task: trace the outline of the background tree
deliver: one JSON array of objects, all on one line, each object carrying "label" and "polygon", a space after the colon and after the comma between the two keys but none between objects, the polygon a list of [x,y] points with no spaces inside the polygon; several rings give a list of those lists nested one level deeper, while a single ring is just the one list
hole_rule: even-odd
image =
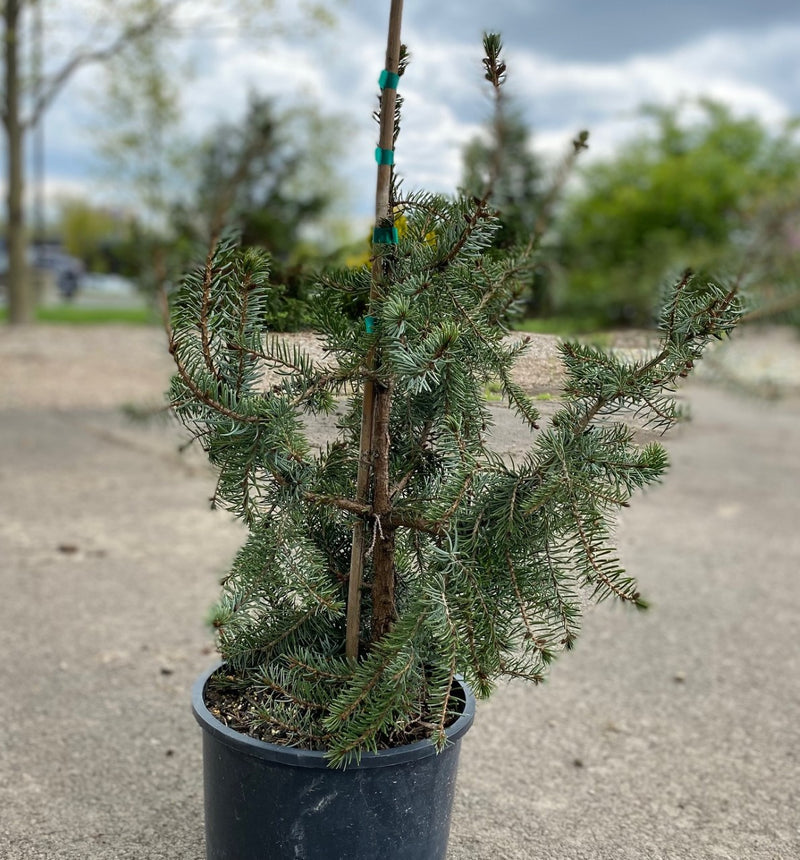
[{"label": "background tree", "polygon": [[220,123],[208,134],[189,159],[188,172],[193,177],[193,187],[189,196],[173,208],[173,219],[192,237],[206,243],[225,225],[235,227],[244,245],[256,245],[268,251],[273,258],[285,263],[291,260],[303,226],[323,213],[338,191],[332,178],[332,162],[336,154],[338,133],[335,122],[321,117],[311,105],[288,109],[279,109],[271,99],[251,93],[245,115],[240,121]]},{"label": "background tree", "polygon": [[526,242],[536,226],[538,206],[541,202],[543,190],[543,170],[539,160],[532,148],[532,135],[520,109],[506,99],[497,99],[494,112],[484,135],[474,137],[464,148],[462,186],[466,193],[480,197],[491,183],[490,203],[499,211],[499,228],[495,246],[508,249]]},{"label": "background tree", "polygon": [[[523,247],[535,232],[544,196],[544,173],[539,159],[532,149],[532,135],[520,109],[501,91],[496,93],[492,114],[483,133],[468,142],[462,153],[463,161],[462,187],[466,193],[481,198],[490,187],[489,203],[497,210],[500,226],[493,243],[495,249],[506,251],[515,247]],[[547,305],[547,277],[543,259],[531,270],[524,296],[527,314],[535,314]]]},{"label": "background tree", "polygon": [[[556,261],[551,238],[555,211],[580,153],[587,148],[588,132],[582,131],[577,135],[568,151],[551,172],[546,170],[532,147],[532,135],[520,108],[511,101],[503,89],[495,89],[492,114],[483,133],[470,141],[463,150],[463,174],[461,186],[464,192],[480,198],[488,194],[488,202],[494,208],[499,227],[488,254],[495,256],[513,251],[533,261],[520,281],[520,302],[515,303],[516,309],[521,303],[525,316],[540,316],[552,310],[553,267]],[[500,65],[500,75],[505,78],[505,65]],[[486,79],[491,81],[491,73],[487,65]],[[534,248],[538,253],[531,257]]]},{"label": "background tree", "polygon": [[[800,178],[800,147],[793,122],[774,135],[756,119],[734,117],[727,106],[708,100],[666,108],[647,107],[643,113],[655,121],[654,131],[640,136],[620,148],[614,157],[584,168],[582,189],[570,199],[560,227],[564,282],[558,305],[561,312],[582,315],[595,314],[607,324],[650,324],[658,297],[658,286],[669,271],[686,268],[718,268],[721,263],[734,277],[754,281],[762,294],[783,279],[793,277],[790,262],[791,222],[786,215],[798,207],[796,192]],[[764,254],[767,235],[772,235],[772,252]],[[780,237],[785,239],[782,252],[773,246]]]},{"label": "background tree", "polygon": [[335,181],[334,164],[340,144],[340,129],[335,120],[321,116],[311,104],[281,110],[272,100],[252,94],[243,120],[218,124],[186,159],[184,170],[192,183],[189,194],[172,206],[169,218],[171,232],[176,243],[172,263],[183,271],[194,257],[197,247],[206,247],[226,228],[234,228],[244,246],[268,251],[272,261],[273,300],[269,311],[274,329],[294,330],[308,319],[313,273],[322,261],[326,245],[325,220],[332,202],[343,194]]},{"label": "background tree", "polygon": [[27,272],[24,200],[24,148],[26,135],[36,125],[70,79],[83,67],[108,60],[145,38],[158,32],[179,5],[178,0],[120,0],[113,2],[97,2],[92,9],[71,10],[73,15],[85,15],[84,41],[72,47],[34,76],[27,75],[23,65],[26,34],[31,25],[33,12],[39,0],[6,0],[3,11],[4,37],[3,41],[4,67],[1,116],[7,145],[6,179],[7,183],[7,214],[6,237],[8,253],[7,285],[9,306],[9,322],[15,324],[31,322],[34,316],[35,299]]},{"label": "background tree", "polygon": [[87,271],[130,275],[130,249],[137,231],[136,221],[128,213],[99,206],[78,198],[69,198],[61,201],[57,230],[62,245],[66,253],[81,260]]},{"label": "background tree", "polygon": [[[135,93],[147,95],[144,111],[167,113],[176,107],[169,87],[175,87],[175,66],[168,71],[157,62],[143,65],[143,57],[156,58],[165,45],[190,37],[201,27],[212,23],[205,12],[202,18],[193,18],[190,0],[95,0],[79,6],[66,0],[50,4],[45,16],[40,0],[6,0],[3,10],[3,46],[4,60],[0,112],[7,144],[7,220],[9,323],[16,324],[33,321],[36,301],[27,272],[24,199],[24,150],[27,133],[39,123],[46,111],[71,79],[86,66],[115,61],[125,73],[108,77],[126,101]],[[331,23],[325,3],[306,0],[298,4],[282,3],[278,0],[228,0],[215,8],[220,20],[242,34],[257,27],[263,35],[279,7],[313,26]],[[26,74],[26,50],[36,13],[42,16],[45,33],[50,14],[69,17],[80,34],[71,44],[49,47],[44,53],[43,66],[32,75]],[[159,126],[151,116],[148,133]],[[119,83],[126,80],[135,83],[133,87]],[[151,72],[160,70],[162,74],[158,78]],[[141,116],[138,108],[132,116]]]},{"label": "background tree", "polygon": [[746,225],[739,242],[741,248],[737,277],[749,283],[753,297],[753,306],[745,317],[745,321],[768,321],[800,326],[800,178],[795,178],[778,189],[770,191],[755,200],[749,211]]}]

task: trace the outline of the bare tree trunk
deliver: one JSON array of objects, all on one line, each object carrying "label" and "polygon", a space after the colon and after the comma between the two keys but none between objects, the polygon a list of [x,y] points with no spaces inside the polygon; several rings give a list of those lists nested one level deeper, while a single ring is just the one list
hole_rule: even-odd
[{"label": "bare tree trunk", "polygon": [[6,276],[8,297],[8,320],[12,325],[33,323],[35,308],[35,301],[29,276],[26,255],[25,226],[23,204],[24,182],[24,132],[20,117],[19,42],[19,22],[22,0],[6,0],[4,12],[5,24],[5,102],[3,114],[8,149],[7,160],[7,239],[8,267]]},{"label": "bare tree trunk", "polygon": [[[391,400],[391,389],[378,386],[369,378],[364,386],[359,465],[356,490],[358,502],[367,502],[371,482],[373,486],[374,527],[380,531],[383,527],[382,515],[390,513],[391,508],[388,485],[388,417]],[[373,621],[371,635],[373,641],[387,631],[394,616],[394,532],[387,539],[385,530],[381,539],[376,538],[373,560]],[[361,597],[364,559],[365,523],[360,519],[354,526],[349,579],[346,642],[346,655],[355,660],[358,656],[361,619]],[[392,0],[391,4],[385,69],[396,75],[399,70],[401,44],[400,33],[404,0]],[[379,162],[376,187],[376,228],[393,219],[390,203],[392,166]],[[385,88],[381,99],[379,148],[393,150],[396,89]],[[382,278],[382,261],[377,257],[373,262],[370,298],[373,302],[379,297]],[[385,446],[384,459],[378,452],[374,473],[372,466],[376,452],[373,448],[373,436],[378,438],[378,446]],[[366,357],[369,370],[376,367],[377,357],[374,350]],[[376,426],[377,415],[385,416],[385,438]],[[385,504],[379,501],[385,489]],[[385,475],[379,472],[383,467],[385,459]]]},{"label": "bare tree trunk", "polygon": [[396,617],[395,594],[395,529],[390,524],[391,509],[389,459],[390,445],[389,422],[391,406],[391,386],[378,388],[376,395],[374,433],[373,437],[374,455],[374,485],[373,508],[375,535],[373,550],[372,610],[371,641],[376,642],[389,632]]}]

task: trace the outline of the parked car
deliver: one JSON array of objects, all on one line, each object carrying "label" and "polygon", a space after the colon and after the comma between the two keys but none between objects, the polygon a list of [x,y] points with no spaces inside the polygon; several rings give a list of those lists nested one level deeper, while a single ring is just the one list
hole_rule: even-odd
[{"label": "parked car", "polygon": [[82,261],[65,253],[60,247],[47,244],[33,247],[31,257],[31,264],[38,269],[52,272],[58,292],[64,299],[69,300],[73,299],[81,287],[85,272]]}]

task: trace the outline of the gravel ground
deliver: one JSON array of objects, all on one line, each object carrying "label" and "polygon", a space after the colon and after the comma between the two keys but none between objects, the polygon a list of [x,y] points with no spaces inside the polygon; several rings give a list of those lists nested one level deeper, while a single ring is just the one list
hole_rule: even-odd
[{"label": "gravel ground", "polygon": [[[174,365],[166,347],[165,335],[157,328],[109,325],[84,327],[51,325],[4,330],[0,334],[0,408],[104,408],[129,403],[160,404]],[[751,329],[738,334],[733,342],[719,345],[699,371],[699,375],[732,383],[769,396],[800,390],[800,342],[794,331],[781,329]],[[560,338],[552,335],[531,335],[527,353],[519,359],[513,376],[529,394],[558,393],[563,375],[557,349]],[[653,338],[644,332],[623,332],[603,337],[625,357],[636,358],[646,354]],[[318,340],[307,332],[285,335],[288,341],[299,344],[318,360],[325,358]]]},{"label": "gravel ground", "polygon": [[[59,409],[112,407],[127,403],[160,402],[173,368],[164,333],[156,328],[103,325],[85,327],[53,325],[4,330],[0,335],[0,360],[3,370],[0,386],[0,408],[42,407]],[[520,361],[515,376],[526,389],[534,393],[558,390],[561,374],[557,350],[558,337],[546,335],[533,335],[527,353]],[[324,361],[325,356],[319,341],[311,333],[284,334],[287,341],[302,346],[315,360]]]},{"label": "gravel ground", "polygon": [[88,326],[48,325],[0,330],[0,360],[3,370],[0,380],[0,408],[48,408],[57,410],[114,407],[122,404],[158,401],[166,388],[172,369],[172,360],[167,351],[165,335],[158,328],[108,325]]}]

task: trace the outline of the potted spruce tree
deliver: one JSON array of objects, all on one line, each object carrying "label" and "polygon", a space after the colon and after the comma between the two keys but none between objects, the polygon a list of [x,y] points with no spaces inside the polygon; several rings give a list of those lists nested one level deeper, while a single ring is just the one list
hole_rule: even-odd
[{"label": "potted spruce tree", "polygon": [[[680,416],[671,394],[711,340],[729,334],[741,311],[734,290],[686,274],[668,294],[660,320],[661,346],[648,360],[626,362],[592,347],[569,342],[561,348],[567,379],[562,406],[543,427],[533,401],[515,382],[511,370],[527,344],[510,339],[505,317],[534,261],[536,242],[503,256],[486,254],[499,223],[487,200],[413,192],[400,200],[393,177],[393,149],[399,126],[398,82],[405,68],[399,33],[402,3],[392,0],[386,68],[381,77],[376,218],[371,266],[330,275],[319,283],[315,321],[328,359],[320,364],[265,329],[265,309],[270,300],[269,258],[223,234],[215,238],[204,265],[188,275],[174,297],[169,342],[177,367],[170,394],[171,404],[220,472],[213,500],[245,522],[250,534],[233,562],[213,617],[223,663],[199,679],[192,698],[195,715],[203,728],[208,858],[444,858],[460,738],[472,722],[474,696],[487,697],[500,678],[543,679],[555,654],[571,647],[578,633],[582,595],[645,606],[633,579],[623,572],[610,542],[612,519],[638,489],[661,479],[668,462],[660,444],[637,445],[623,416],[633,414],[665,430]],[[512,465],[492,451],[486,439],[491,420],[483,393],[494,382],[531,433],[528,455]],[[308,443],[306,424],[319,413],[336,413],[338,436],[321,452]],[[484,38],[486,76],[498,94],[505,75],[498,36]],[[364,305],[364,319],[352,322],[353,300]]]}]

